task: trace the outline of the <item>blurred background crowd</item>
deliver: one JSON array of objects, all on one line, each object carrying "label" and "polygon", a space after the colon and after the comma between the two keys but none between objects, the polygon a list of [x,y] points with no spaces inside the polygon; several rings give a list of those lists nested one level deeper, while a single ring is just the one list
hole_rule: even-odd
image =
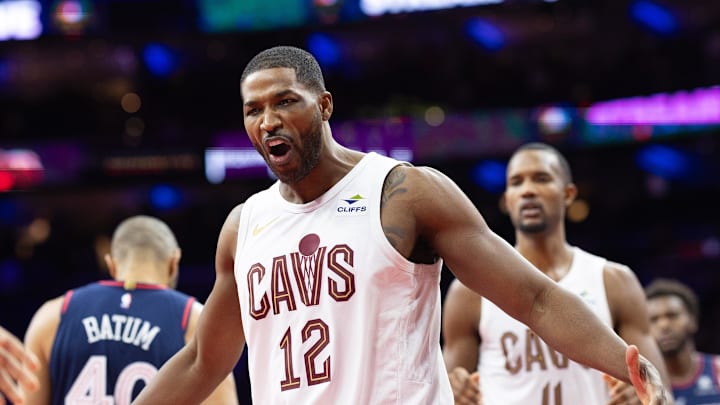
[{"label": "blurred background crowd", "polygon": [[[697,346],[702,351],[720,353],[720,217],[717,206],[720,187],[720,2],[699,0],[85,0],[0,0],[0,324],[21,337],[39,303],[83,283],[107,277],[101,258],[108,251],[110,234],[119,221],[132,214],[149,214],[164,219],[176,233],[183,252],[179,289],[204,300],[213,285],[215,244],[222,222],[231,208],[273,181],[244,134],[238,76],[249,58],[266,47],[283,44],[304,47],[319,59],[336,106],[331,125],[340,143],[442,169],[469,195],[495,231],[512,243],[513,229],[498,207],[508,155],[518,145],[537,140],[555,145],[568,157],[581,196],[568,212],[568,240],[584,248],[630,266],[644,285],[658,277],[677,278],[692,287],[700,297],[702,311]],[[247,393],[243,364],[237,365],[238,390]],[[444,289],[453,276],[447,271],[442,278]]]}]

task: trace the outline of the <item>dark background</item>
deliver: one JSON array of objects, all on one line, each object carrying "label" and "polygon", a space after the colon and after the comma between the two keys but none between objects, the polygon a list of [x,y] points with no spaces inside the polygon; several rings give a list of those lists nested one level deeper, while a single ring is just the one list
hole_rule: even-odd
[{"label": "dark background", "polygon": [[[40,1],[43,32],[38,38],[0,40],[0,323],[21,337],[38,305],[72,287],[107,276],[100,260],[114,226],[126,216],[143,213],[157,216],[171,224],[183,250],[179,289],[204,300],[212,287],[215,242],[229,209],[272,182],[262,169],[229,171],[217,185],[206,178],[205,150],[217,147],[246,147],[238,80],[244,64],[259,50],[279,44],[302,46],[319,57],[335,102],[333,130],[340,142],[365,150],[410,151],[414,164],[434,166],[451,176],[472,199],[493,229],[512,243],[511,222],[497,209],[503,166],[513,148],[527,141],[550,142],[565,152],[590,215],[582,220],[568,221],[568,239],[587,250],[630,266],[644,285],[656,277],[678,278],[693,287],[701,299],[702,318],[697,340],[699,349],[718,353],[720,233],[718,202],[720,100],[715,121],[699,125],[641,123],[633,125],[595,126],[584,120],[586,108],[604,100],[683,92],[720,85],[720,3],[712,1],[507,1],[499,4],[371,16],[364,15],[360,1],[178,1],[100,0],[92,1]],[[246,368],[242,361],[236,369],[241,400],[247,395]],[[142,102],[138,111],[121,107],[127,93],[137,94]],[[11,163],[19,155],[27,162],[42,161],[43,170]],[[443,111],[444,121],[431,123],[431,112]],[[547,111],[562,113],[560,121],[547,120]],[[448,271],[443,276],[443,292],[453,275]]]}]

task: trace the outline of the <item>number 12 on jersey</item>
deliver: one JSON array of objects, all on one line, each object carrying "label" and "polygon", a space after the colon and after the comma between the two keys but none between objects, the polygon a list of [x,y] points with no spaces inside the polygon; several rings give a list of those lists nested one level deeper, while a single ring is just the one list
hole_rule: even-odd
[{"label": "number 12 on jersey", "polygon": [[[323,361],[319,371],[316,363],[316,359],[329,344],[330,337],[328,325],[318,318],[307,322],[301,331],[302,344],[306,342],[315,336],[315,342],[303,355],[305,374],[309,386],[331,381],[331,360],[330,355]],[[282,391],[299,388],[301,383],[300,377],[297,376],[292,354],[292,346],[293,342],[290,328],[288,328],[281,340],[279,345],[284,353],[284,378],[280,383],[280,387]]]}]

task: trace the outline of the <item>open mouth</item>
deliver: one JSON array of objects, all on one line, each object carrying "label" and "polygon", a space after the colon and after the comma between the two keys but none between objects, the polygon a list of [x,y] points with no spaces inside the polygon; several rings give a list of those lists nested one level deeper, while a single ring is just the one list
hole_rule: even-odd
[{"label": "open mouth", "polygon": [[290,150],[290,145],[283,141],[284,140],[277,139],[266,142],[266,145],[270,154],[270,155],[278,157],[283,156]]},{"label": "open mouth", "polygon": [[270,147],[270,154],[274,156],[282,156],[286,154],[289,150],[290,149],[288,145],[284,143],[276,145]]}]

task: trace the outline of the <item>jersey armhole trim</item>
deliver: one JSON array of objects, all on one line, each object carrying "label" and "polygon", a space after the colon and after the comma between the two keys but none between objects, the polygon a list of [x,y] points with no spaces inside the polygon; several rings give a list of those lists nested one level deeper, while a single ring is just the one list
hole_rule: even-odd
[{"label": "jersey armhole trim", "polygon": [[188,324],[190,312],[193,304],[195,302],[195,298],[194,297],[190,297],[187,301],[185,307],[182,320],[181,325],[182,330],[186,330]]},{"label": "jersey armhole trim", "polygon": [[65,294],[63,298],[63,302],[61,310],[61,314],[65,314],[67,310],[68,306],[73,295],[73,290],[68,290]]}]

